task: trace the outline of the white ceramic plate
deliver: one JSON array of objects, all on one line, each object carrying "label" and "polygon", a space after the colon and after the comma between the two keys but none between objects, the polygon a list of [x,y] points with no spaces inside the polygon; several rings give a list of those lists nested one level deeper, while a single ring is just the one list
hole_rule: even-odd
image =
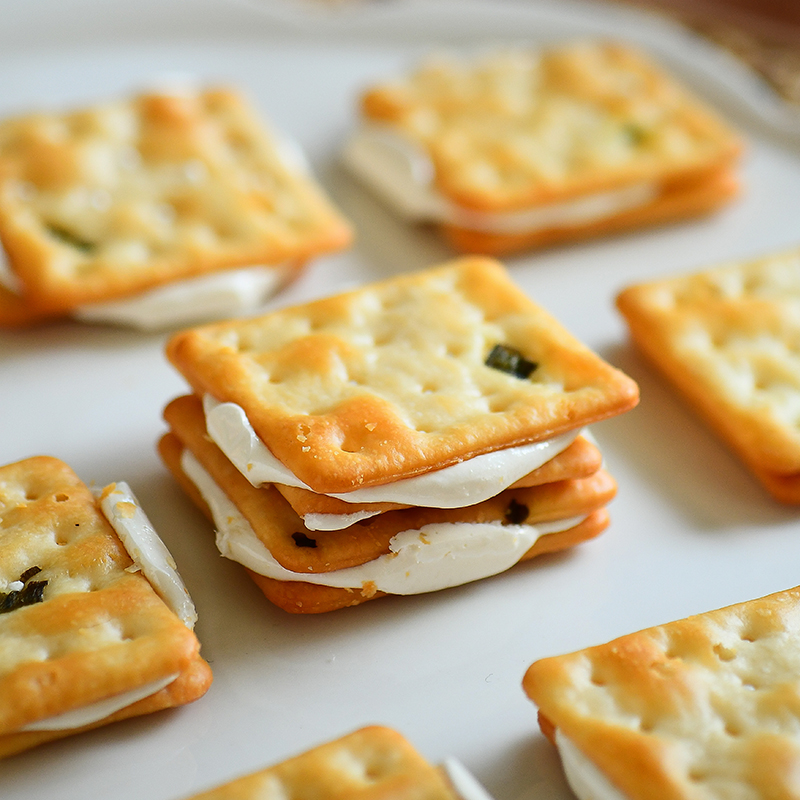
[{"label": "white ceramic plate", "polygon": [[777,506],[631,350],[611,299],[628,282],[795,244],[800,193],[800,155],[792,142],[795,120],[754,78],[725,56],[665,24],[631,12],[575,3],[380,3],[350,7],[337,14],[287,5],[174,0],[133,4],[32,2],[24,5],[5,0],[0,47],[0,113],[81,103],[150,85],[167,74],[191,74],[201,81],[231,81],[248,89],[265,115],[302,142],[327,189],[357,226],[360,241],[350,253],[321,260],[278,302],[298,301],[352,284],[430,265],[451,255],[435,236],[396,221],[337,167],[337,153],[350,124],[356,93],[369,80],[403,69],[421,54],[443,47],[469,48],[598,34],[625,36],[652,49],[738,124],[749,138],[742,199],[712,218],[511,259],[508,263],[516,280],[588,344],[641,382],[640,408],[594,429],[620,487],[611,527],[602,537],[567,554],[540,559],[492,579],[427,596],[394,598],[319,617],[294,617],[272,607],[237,566],[217,556],[210,527],[182,495],[155,455],[162,407],[186,387],[162,357],[164,336],[69,323],[0,335],[0,464],[36,454],[56,454],[88,481],[127,480],[172,551],[199,609],[198,633],[216,678],[207,696],[190,707],[104,728],[9,759],[0,766],[0,795],[6,800],[114,797],[118,800],[177,800],[373,722],[400,729],[432,762],[453,754],[470,768],[498,800],[569,797],[554,751],[537,731],[535,710],[519,687],[524,670],[534,659],[596,643],[627,632],[799,584],[800,528],[797,511]]}]

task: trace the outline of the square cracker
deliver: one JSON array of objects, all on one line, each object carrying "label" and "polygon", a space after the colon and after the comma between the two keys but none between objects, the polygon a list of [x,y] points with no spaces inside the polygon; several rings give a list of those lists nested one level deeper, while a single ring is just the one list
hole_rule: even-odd
[{"label": "square cracker", "polygon": [[[167,344],[167,355],[200,396],[208,392],[218,400],[238,403],[272,454],[316,493],[341,492],[421,474],[487,452],[544,439],[626,411],[638,402],[637,384],[585,347],[514,285],[500,263],[474,256],[252,319],[199,327],[176,334]],[[527,379],[485,365],[490,352],[497,344],[514,348],[538,366]]]},{"label": "square cracker", "polygon": [[726,264],[695,273],[630,286],[620,293],[616,302],[638,347],[741,458],[776,498],[789,503],[800,503],[800,321],[797,310],[800,299],[800,249],[748,261]]},{"label": "square cracker", "polygon": [[298,264],[319,253],[343,247],[351,240],[350,228],[304,170],[289,162],[284,145],[262,124],[243,96],[228,88],[169,94],[151,93],[66,113],[41,113],[0,121],[0,237],[12,270],[23,286],[17,298],[0,298],[0,324],[10,325],[67,312],[76,306],[134,295],[156,286],[215,271],[254,264]]},{"label": "square cracker", "polygon": [[441,771],[429,763],[397,732],[384,727],[370,726],[291,758],[281,763],[194,796],[190,800],[259,800],[263,798],[313,797],[317,800],[458,800],[459,796]]},{"label": "square cracker", "polygon": [[176,674],[180,677],[161,692],[100,722],[188,702],[202,695],[210,682],[210,671],[199,655],[199,644],[193,632],[167,607],[140,572],[132,570],[133,562],[99,509],[94,496],[65,464],[50,457],[36,457],[0,468],[0,592],[4,593],[32,567],[41,568],[33,580],[46,582],[41,600],[0,614],[0,756],[70,733],[75,730],[23,732],[19,728]]},{"label": "square cracker", "polygon": [[539,709],[540,722],[550,737],[557,728],[630,800],[675,800],[704,797],[797,797],[800,761],[800,589],[794,589],[627,635],[608,643],[566,655],[542,659],[531,666],[524,677],[524,689]]},{"label": "square cracker", "polygon": [[498,52],[470,59],[432,58],[404,79],[371,87],[362,96],[361,109],[364,120],[396,132],[420,146],[432,161],[434,189],[459,208],[483,212],[513,212],[643,183],[656,186],[656,198],[639,209],[623,212],[596,223],[578,223],[521,234],[492,234],[447,224],[445,228],[457,246],[470,252],[498,253],[580,235],[589,235],[695,214],[719,205],[737,192],[731,169],[742,147],[738,135],[717,115],[640,52],[618,43],[583,41],[532,51]]}]

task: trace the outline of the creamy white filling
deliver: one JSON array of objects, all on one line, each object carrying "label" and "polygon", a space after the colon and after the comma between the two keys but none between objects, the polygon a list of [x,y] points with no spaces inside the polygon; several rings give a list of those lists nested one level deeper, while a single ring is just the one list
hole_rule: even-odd
[{"label": "creamy white filling", "polygon": [[493,800],[491,796],[472,774],[456,758],[449,757],[444,760],[440,766],[452,787],[461,800]]},{"label": "creamy white filling", "polygon": [[332,514],[308,513],[303,516],[303,521],[305,525],[309,530],[318,531],[323,531],[340,530],[370,517],[378,515],[381,511],[361,511],[350,514]]},{"label": "creamy white filling", "polygon": [[285,283],[292,268],[288,265],[261,265],[217,272],[168,284],[128,298],[78,307],[70,312],[73,317],[85,322],[118,324],[145,330],[159,330],[164,328],[190,324],[198,321],[239,316],[258,311]]},{"label": "creamy white filling", "polygon": [[101,510],[107,518],[134,562],[163,600],[190,629],[194,627],[197,617],[195,606],[176,568],[176,564],[169,551],[156,532],[129,486],[123,481],[102,489],[95,490]]},{"label": "creamy white filling", "polygon": [[[102,489],[94,490],[103,513],[109,521],[134,562],[161,597],[189,628],[193,628],[197,618],[195,607],[177,571],[171,554],[158,536],[130,488],[124,481]],[[32,723],[20,729],[21,731],[64,730],[82,727],[103,719],[119,710],[154,694],[169,685],[179,676],[177,672],[166,677],[86,706]]]},{"label": "creamy white filling", "polygon": [[59,715],[31,723],[19,729],[20,732],[29,731],[68,730],[85,726],[106,718],[117,711],[154,694],[169,685],[179,676],[177,672],[157,681],[151,682],[136,688],[83,707],[74,709]]},{"label": "creamy white filling", "polygon": [[[545,441],[483,454],[441,469],[382,485],[358,489],[345,493],[331,493],[327,495],[352,503],[393,502],[416,506],[440,508],[456,508],[475,504],[494,496],[568,447],[579,436],[580,430],[574,430]],[[203,399],[208,434],[226,456],[248,480],[254,486],[271,483],[310,489],[273,456],[256,434],[242,408],[234,403],[221,403],[207,394]]]},{"label": "creamy white filling", "polygon": [[343,155],[344,162],[357,177],[372,188],[400,214],[411,220],[445,222],[472,230],[504,234],[525,233],[557,227],[568,227],[606,218],[626,210],[643,206],[653,200],[659,193],[658,185],[650,182],[641,182],[619,189],[596,193],[566,201],[513,212],[481,212],[455,205],[435,189],[433,166],[427,154],[416,144],[389,127],[372,124],[364,126],[353,135],[346,145]]},{"label": "creamy white filling", "polygon": [[240,563],[259,574],[279,581],[296,581],[334,587],[356,589],[370,584],[377,591],[400,595],[424,593],[460,585],[503,572],[516,564],[541,535],[572,528],[585,517],[577,517],[534,525],[508,525],[493,523],[432,524],[398,533],[390,541],[390,553],[361,565],[325,573],[297,573],[282,567],[256,535],[249,523],[192,454],[184,449],[181,461],[182,470],[195,485],[210,509],[217,529],[216,544],[222,555]]},{"label": "creamy white filling", "polygon": [[[158,287],[128,298],[77,307],[69,312],[73,318],[86,322],[122,325],[148,331],[154,331],[193,323],[204,320],[235,317],[257,312],[286,282],[293,269],[290,264],[276,265],[256,265],[199,276]],[[21,282],[10,268],[0,245],[0,284],[15,294],[20,294],[22,290]]]},{"label": "creamy white filling", "polygon": [[581,800],[627,800],[626,796],[613,786],[608,779],[560,730],[556,729],[555,740],[567,781],[574,794]]}]

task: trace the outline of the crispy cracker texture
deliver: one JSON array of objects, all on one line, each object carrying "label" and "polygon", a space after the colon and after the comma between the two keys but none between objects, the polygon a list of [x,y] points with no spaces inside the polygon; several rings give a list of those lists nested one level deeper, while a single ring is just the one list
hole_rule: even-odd
[{"label": "crispy cracker texture", "polygon": [[0,325],[15,325],[64,314],[80,305],[131,296],[164,284],[220,270],[255,264],[301,264],[310,257],[348,245],[352,230],[304,169],[291,162],[279,140],[263,125],[243,95],[225,87],[177,94],[146,94],[71,112],[33,114],[0,122],[0,240],[22,288],[16,302],[0,293]]},{"label": "crispy cracker texture", "polygon": [[28,733],[18,731],[27,724],[72,710],[175,674],[180,677],[159,694],[115,715],[119,718],[188,702],[204,694],[211,680],[210,669],[200,657],[198,639],[164,603],[139,571],[129,570],[134,564],[97,506],[93,495],[66,464],[50,457],[36,457],[0,468],[0,591],[5,593],[33,566],[41,569],[32,579],[46,582],[41,601],[0,614],[0,756],[67,734],[72,731]]},{"label": "crispy cracker texture", "polygon": [[524,678],[524,689],[539,709],[544,731],[561,730],[625,797],[634,800],[678,800],[703,797],[797,797],[800,768],[800,741],[797,734],[800,685],[800,592],[797,588],[624,636],[609,643],[567,655],[543,659],[531,665]]},{"label": "crispy cracker texture", "polygon": [[[560,481],[537,486],[506,490],[485,501],[461,508],[447,509],[412,507],[382,513],[340,530],[309,530],[273,484],[255,488],[230,464],[218,448],[202,435],[202,428],[188,429],[174,424],[171,431],[198,461],[251,525],[257,537],[283,567],[297,573],[323,573],[359,565],[389,553],[391,539],[400,532],[438,523],[504,522],[516,513],[518,522],[534,524],[587,515],[612,501],[616,493],[616,481],[602,468],[589,477]],[[300,535],[302,541],[313,542],[313,546],[298,546],[294,535]]]},{"label": "crispy cracker texture", "polygon": [[726,168],[718,171],[676,181],[661,187],[661,191],[647,203],[592,220],[545,227],[521,233],[495,233],[468,229],[450,224],[442,224],[442,232],[456,250],[466,253],[480,253],[490,255],[504,255],[528,249],[543,248],[567,242],[572,243],[588,239],[604,237],[630,230],[676,222],[702,216],[718,209],[740,193],[740,182],[732,169]]},{"label": "crispy cracker texture", "polygon": [[[321,573],[359,565],[387,554],[392,536],[405,528],[413,528],[431,521],[486,521],[504,519],[514,503],[527,505],[530,522],[586,515],[582,521],[567,530],[541,535],[520,561],[571,547],[600,535],[609,525],[609,516],[604,504],[612,500],[616,492],[616,482],[603,470],[588,478],[561,481],[551,485],[511,491],[471,509],[443,511],[414,509],[387,513],[340,531],[309,531],[273,485],[256,489],[232,467],[217,448],[205,439],[192,437],[189,446],[171,430],[160,439],[158,448],[162,459],[191,500],[213,522],[212,512],[196,487],[183,470],[181,461],[185,446],[200,461],[251,526],[256,536],[284,568],[303,574]],[[385,595],[369,583],[353,588],[337,588],[296,581],[282,581],[247,571],[271,603],[291,613],[322,613],[356,605]]]},{"label": "crispy cracker texture", "polygon": [[741,151],[739,135],[648,58],[628,46],[606,42],[584,41],[547,48],[541,52],[521,51],[489,54],[469,61],[443,58],[428,61],[405,79],[372,87],[361,98],[364,119],[391,128],[421,146],[433,162],[436,189],[456,205],[477,211],[514,211],[638,183],[654,183],[668,190],[727,170]]},{"label": "crispy cracker texture", "polygon": [[[253,319],[198,327],[174,335],[167,344],[167,356],[200,396],[207,393],[220,400],[239,403],[257,433],[279,460],[316,492],[341,492],[421,474],[479,454],[547,438],[629,410],[639,401],[636,383],[598,357],[516,287],[499,261],[477,257],[465,257],[443,265]],[[538,366],[528,378],[521,378],[485,364],[495,344],[513,348]]]},{"label": "crispy cracker texture", "polygon": [[631,286],[621,292],[616,301],[637,346],[742,459],[776,498],[789,503],[800,503],[800,357],[798,353],[800,322],[796,311],[800,297],[800,249],[748,261],[726,264],[695,273]]},{"label": "crispy cracker texture", "polygon": [[396,731],[384,727],[370,726],[317,747],[271,767],[194,796],[188,800],[258,800],[265,798],[313,797],[318,800],[451,800],[459,798],[441,771],[429,763]]}]

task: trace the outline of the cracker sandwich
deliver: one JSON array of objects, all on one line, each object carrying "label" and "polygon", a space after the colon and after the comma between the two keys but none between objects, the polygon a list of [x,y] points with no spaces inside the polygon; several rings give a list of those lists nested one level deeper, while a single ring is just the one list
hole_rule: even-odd
[{"label": "cracker sandwich", "polygon": [[220,551],[245,565],[269,599],[286,610],[308,613],[354,605],[384,594],[412,594],[432,591],[488,577],[543,552],[561,549],[599,534],[609,523],[605,507],[617,489],[596,446],[582,434],[586,426],[630,409],[638,400],[637,384],[586,348],[515,286],[500,263],[481,257],[465,258],[259,317],[198,327],[174,335],[167,344],[167,356],[189,382],[193,393],[173,400],[164,413],[171,430],[160,444],[163,459],[201,508],[214,519]]},{"label": "cracker sandwich", "polygon": [[64,462],[48,457],[35,457],[0,468],[0,758],[43,743],[126,718],[188,703],[204,695],[211,681],[211,670],[199,654],[199,643],[192,629],[196,618],[194,607],[169,555],[125,483],[113,484],[95,495]]},{"label": "cracker sandwich", "polygon": [[296,149],[267,128],[241,93],[225,88],[143,94],[64,113],[36,113],[0,121],[0,326],[23,325],[62,316],[155,329],[250,313],[262,307],[264,300],[292,278],[308,259],[347,246],[352,235],[348,224],[323,195]]},{"label": "cracker sandwich", "polygon": [[620,44],[589,41],[548,47],[539,51],[510,51],[472,57],[430,59],[405,78],[374,85],[362,93],[358,128],[345,147],[344,160],[352,172],[405,218],[435,224],[460,252],[501,254],[692,217],[717,209],[737,194],[736,163],[742,146],[738,135],[709,108],[641,53]]},{"label": "cracker sandwich", "polygon": [[614,799],[637,800],[674,800],[797,797],[800,763],[800,589],[794,589],[627,635],[605,644],[535,662],[524,675],[524,689],[539,710],[540,729],[557,745],[569,784],[580,800]]}]

